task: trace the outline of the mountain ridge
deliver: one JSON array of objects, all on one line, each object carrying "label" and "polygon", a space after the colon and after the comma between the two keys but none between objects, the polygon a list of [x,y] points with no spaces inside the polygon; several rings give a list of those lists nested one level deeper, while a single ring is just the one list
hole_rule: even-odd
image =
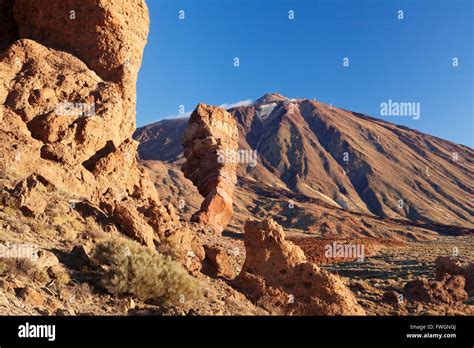
[{"label": "mountain ridge", "polygon": [[[275,93],[267,93],[250,105],[232,108],[227,111],[237,119],[239,130],[239,149],[248,151],[255,150],[258,154],[258,165],[253,169],[244,163],[240,163],[238,175],[262,182],[271,182],[277,187],[283,185],[292,192],[323,200],[339,208],[356,212],[370,213],[376,216],[456,225],[472,228],[474,212],[473,199],[474,188],[468,182],[474,175],[474,152],[471,148],[438,138],[425,133],[359,113],[339,108],[309,99],[290,99]],[[133,137],[139,141],[139,156],[144,160],[161,160],[179,164],[181,160],[179,141],[187,119],[161,121],[137,129]]]}]

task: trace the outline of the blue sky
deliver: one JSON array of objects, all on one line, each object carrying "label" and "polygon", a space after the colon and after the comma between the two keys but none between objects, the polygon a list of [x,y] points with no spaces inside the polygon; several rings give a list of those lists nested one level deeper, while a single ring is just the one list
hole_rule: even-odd
[{"label": "blue sky", "polygon": [[[290,98],[310,98],[407,126],[458,143],[474,147],[473,72],[473,0],[414,0],[402,1],[378,0],[148,0],[151,20],[150,34],[138,83],[137,125],[141,126],[178,113],[182,104],[188,113],[200,102],[218,105],[257,98],[268,92],[278,92]],[[420,103],[421,117],[417,120],[407,117],[380,117],[380,104],[389,100]],[[185,10],[185,20],[179,20],[179,10]],[[343,57],[349,58],[349,67],[343,67]],[[399,9],[403,10],[404,20],[397,19]],[[294,20],[288,20],[289,10],[294,10]],[[239,57],[240,67],[234,67],[234,57]],[[453,67],[453,56],[458,58],[459,66]]]}]

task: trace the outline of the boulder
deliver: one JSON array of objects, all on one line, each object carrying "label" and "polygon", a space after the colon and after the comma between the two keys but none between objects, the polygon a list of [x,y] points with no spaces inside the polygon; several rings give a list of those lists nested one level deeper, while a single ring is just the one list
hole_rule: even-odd
[{"label": "boulder", "polygon": [[71,251],[70,256],[73,260],[75,266],[79,268],[90,265],[91,259],[91,252],[90,248],[84,245],[75,245]]},{"label": "boulder", "polygon": [[460,261],[450,256],[439,256],[435,261],[436,279],[441,280],[446,275],[457,275],[462,274],[462,267]]},{"label": "boulder", "polygon": [[388,303],[394,305],[399,304],[400,300],[399,301],[399,296],[400,296],[396,291],[390,290],[388,291],[387,291],[383,294],[382,299],[383,302]]},{"label": "boulder", "polygon": [[440,280],[444,279],[447,275],[462,275],[465,280],[465,290],[470,293],[474,288],[474,263],[471,263],[464,267],[459,260],[450,256],[439,256],[435,261],[436,279]]},{"label": "boulder", "polygon": [[138,212],[134,205],[131,203],[120,203],[116,205],[114,212],[114,216],[119,225],[123,227],[124,233],[133,239],[138,241],[143,244],[151,248],[154,248],[153,238],[154,234],[152,227],[150,226]]},{"label": "boulder", "polygon": [[36,307],[42,306],[46,299],[44,295],[38,291],[31,287],[24,287],[26,288],[21,288],[18,293],[18,297],[22,299],[25,303],[30,305]]},{"label": "boulder", "polygon": [[206,259],[208,262],[208,266],[205,273],[212,277],[223,277],[228,279],[232,279],[236,276],[235,271],[230,261],[226,252],[222,249],[218,247],[214,246],[204,245]]},{"label": "boulder", "polygon": [[246,259],[241,272],[232,284],[245,293],[249,298],[273,313],[284,314],[309,315],[364,315],[365,311],[357,302],[356,298],[342,280],[338,276],[331,274],[312,263],[307,262],[303,251],[291,242],[285,240],[283,228],[271,219],[266,219],[262,221],[247,221],[245,228],[245,237]]},{"label": "boulder", "polygon": [[451,305],[465,301],[468,297],[466,291],[464,290],[465,284],[465,280],[463,276],[459,275],[448,275],[440,281],[423,279],[414,280],[407,283],[404,288],[405,298],[410,301],[415,301],[439,305],[444,304]]},{"label": "boulder", "polygon": [[40,176],[32,175],[17,184],[12,195],[16,200],[15,204],[19,207],[23,214],[30,217],[37,218],[46,210],[47,202],[44,196],[44,192],[48,189],[49,183],[43,178]]},{"label": "boulder", "polygon": [[183,138],[182,143],[186,160],[182,166],[182,170],[186,178],[190,179],[197,188],[200,194],[205,198],[201,205],[200,210],[192,216],[192,221],[210,226],[215,232],[219,233],[223,231],[231,219],[233,212],[233,195],[237,178],[237,169],[238,163],[236,156],[238,149],[238,133],[237,124],[233,116],[223,109],[203,104],[199,104],[190,117],[188,127]]}]

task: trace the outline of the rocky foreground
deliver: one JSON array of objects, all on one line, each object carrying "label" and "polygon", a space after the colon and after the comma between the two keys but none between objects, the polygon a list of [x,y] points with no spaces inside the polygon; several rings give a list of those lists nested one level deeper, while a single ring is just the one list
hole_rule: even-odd
[{"label": "rocky foreground", "polygon": [[[246,194],[244,185],[259,185],[254,181],[235,186],[239,167],[232,154],[238,147],[240,134],[234,117],[224,110],[200,104],[185,128],[183,175],[192,180],[186,184],[201,194],[195,200],[198,209],[184,213],[180,203],[174,204],[158,196],[159,185],[137,161],[137,142],[131,138],[135,128],[136,81],[147,36],[149,23],[147,7],[143,0],[120,1],[76,0],[66,1],[0,0],[1,18],[9,30],[0,36],[0,230],[0,314],[81,315],[153,314],[158,315],[348,315],[412,313],[411,307],[444,309],[444,313],[471,314],[472,278],[472,258],[461,253],[455,257],[437,259],[435,273],[379,291],[363,278],[355,286],[353,280],[337,274],[339,270],[320,265],[310,241],[286,231],[272,218],[258,214],[243,214],[241,209],[234,215],[245,219],[244,231],[229,233],[226,227],[233,217],[234,204]],[[380,221],[354,193],[354,200],[364,213],[360,221]],[[450,214],[465,222],[467,212],[450,203]],[[429,241],[436,240],[436,231],[420,228],[418,235]],[[381,240],[375,240],[372,256],[387,251]],[[269,191],[274,200],[286,190],[282,186]],[[331,216],[325,215],[327,230],[331,229]],[[326,206],[335,216],[340,212]],[[393,230],[396,221],[387,221]],[[369,253],[363,262],[371,262]]]}]

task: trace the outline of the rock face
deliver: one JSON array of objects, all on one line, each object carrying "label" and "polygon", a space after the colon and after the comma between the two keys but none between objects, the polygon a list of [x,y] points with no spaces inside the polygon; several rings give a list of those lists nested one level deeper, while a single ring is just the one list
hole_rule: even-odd
[{"label": "rock face", "polygon": [[247,221],[245,228],[246,259],[241,272],[234,282],[235,286],[240,289],[251,299],[273,313],[303,315],[365,315],[364,310],[357,302],[355,297],[339,277],[320,269],[316,264],[308,263],[302,250],[291,242],[285,240],[283,229],[271,219],[266,219],[260,222],[256,221]]},{"label": "rock face", "polygon": [[32,39],[49,47],[71,53],[77,57],[104,80],[115,82],[123,82],[129,72],[136,79],[141,62],[143,51],[147,38],[149,27],[149,21],[148,10],[144,0],[57,0],[46,1],[36,0],[16,0],[14,9],[15,19],[19,29],[20,37]]},{"label": "rock face", "polygon": [[[147,37],[149,22],[145,0],[118,1],[104,0],[52,0],[47,2],[35,0],[16,0],[12,11],[1,12],[18,26],[20,38],[0,53],[0,153],[2,175],[18,183],[12,194],[16,194],[22,210],[32,216],[40,215],[44,208],[41,202],[41,192],[47,186],[47,190],[65,190],[70,194],[91,202],[113,217],[124,233],[152,248],[171,239],[186,251],[193,249],[194,240],[190,229],[182,226],[178,217],[160,203],[156,190],[143,169],[139,167],[136,158],[137,143],[131,139],[135,126],[136,79]],[[18,33],[12,32],[10,36],[0,38],[4,46]],[[1,0],[0,7],[12,8],[12,2]],[[194,270],[201,260],[196,259],[192,263]],[[35,207],[32,201],[41,203]]]},{"label": "rock face", "polygon": [[238,131],[235,119],[226,111],[217,107],[199,104],[190,117],[188,127],[182,141],[186,162],[182,165],[182,170],[186,178],[190,179],[198,189],[200,194],[205,197],[200,209],[193,217],[193,221],[210,226],[215,232],[222,232],[232,217],[233,209],[233,194],[237,178],[236,174],[238,162],[236,157],[238,152]]},{"label": "rock face", "polygon": [[41,293],[31,287],[27,287],[19,290],[18,296],[27,304],[34,306],[41,306],[45,300],[45,296]]}]

